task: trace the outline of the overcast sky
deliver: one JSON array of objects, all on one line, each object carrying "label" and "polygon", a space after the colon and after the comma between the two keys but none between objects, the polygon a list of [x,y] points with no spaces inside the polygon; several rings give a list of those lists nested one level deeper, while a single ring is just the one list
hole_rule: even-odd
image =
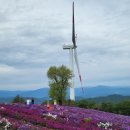
[{"label": "overcast sky", "polygon": [[[54,65],[58,66],[63,65],[69,66],[69,54],[68,50],[63,50],[62,47],[65,44],[72,44],[71,36],[72,34],[72,0],[0,0],[0,90],[25,90],[36,89],[48,86],[48,80],[46,74],[49,67]],[[120,86],[130,86],[130,0],[75,0],[75,19],[77,39],[77,46],[78,56],[83,82],[83,86],[95,86],[99,85]],[[80,84],[77,73],[76,66],[75,67],[75,85],[77,88]]]}]

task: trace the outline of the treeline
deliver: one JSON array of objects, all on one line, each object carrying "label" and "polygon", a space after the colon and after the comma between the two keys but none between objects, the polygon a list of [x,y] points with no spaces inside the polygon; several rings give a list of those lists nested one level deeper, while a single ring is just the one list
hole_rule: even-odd
[{"label": "treeline", "polygon": [[97,103],[93,101],[82,99],[84,100],[80,100],[73,103],[73,105],[79,107],[89,109],[94,109],[103,111],[108,112],[119,114],[128,115],[130,116],[130,100],[125,100],[118,103],[107,102]]},{"label": "treeline", "polygon": [[[116,103],[108,101],[100,103],[97,103],[94,101],[86,99],[81,99],[83,100],[74,101],[76,102],[68,100],[62,105],[65,105],[77,107],[89,109],[93,109],[107,112],[118,114],[126,115],[130,116],[130,100],[124,100],[120,102]],[[47,101],[45,101],[41,104],[47,104]],[[52,100],[48,101],[52,104],[53,104],[53,101]]]},{"label": "treeline", "polygon": [[[101,110],[102,111],[109,112],[117,114],[121,114],[130,116],[130,100],[125,100],[117,103],[109,102],[108,101],[100,103],[96,103],[95,101],[84,99],[76,101],[74,101],[76,102],[68,100],[62,105],[64,105],[73,106],[82,108],[91,109]],[[24,103],[26,102],[24,98],[18,95],[12,100],[12,103]],[[47,104],[47,101],[45,101],[41,104]],[[53,104],[53,101],[50,101],[51,104]]]}]

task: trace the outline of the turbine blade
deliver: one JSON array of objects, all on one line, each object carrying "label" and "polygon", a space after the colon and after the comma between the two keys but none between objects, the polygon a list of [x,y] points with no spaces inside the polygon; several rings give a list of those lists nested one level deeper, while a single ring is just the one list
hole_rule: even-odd
[{"label": "turbine blade", "polygon": [[77,51],[78,50],[74,49],[74,55],[77,68],[79,76],[80,82],[82,81],[80,71],[78,61],[77,55]]},{"label": "turbine blade", "polygon": [[76,47],[75,32],[75,27],[74,14],[74,1],[73,3],[73,8],[72,6],[73,10],[72,23],[72,40],[74,48]]},{"label": "turbine blade", "polygon": [[[82,78],[81,75],[79,65],[78,60],[76,47],[74,50],[74,55],[77,68],[80,81],[81,85],[82,86]],[[83,86],[82,88],[82,92],[83,90]]]}]

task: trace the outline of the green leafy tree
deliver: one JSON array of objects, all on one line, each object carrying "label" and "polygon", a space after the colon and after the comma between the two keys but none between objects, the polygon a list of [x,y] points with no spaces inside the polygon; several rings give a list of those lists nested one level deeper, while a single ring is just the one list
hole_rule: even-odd
[{"label": "green leafy tree", "polygon": [[54,66],[50,67],[47,73],[47,75],[49,79],[49,84],[50,88],[49,93],[49,97],[53,99],[53,100],[57,100],[60,105],[61,105],[65,102],[66,98],[67,91],[67,87],[70,86],[69,78],[70,80],[72,76],[72,72],[65,66],[63,65],[59,67]]},{"label": "green leafy tree", "polygon": [[76,102],[75,103],[76,106],[83,108],[95,108],[96,104],[94,101],[86,100],[87,99],[83,99],[81,100],[80,100]]},{"label": "green leafy tree", "polygon": [[15,98],[14,96],[14,100],[13,98],[12,103],[25,103],[25,99],[24,98],[19,96],[18,94]]},{"label": "green leafy tree", "polygon": [[130,117],[130,100],[125,100],[116,104],[116,112],[119,114],[129,115]]},{"label": "green leafy tree", "polygon": [[111,112],[115,111],[114,110],[114,104],[111,102],[103,102],[102,104],[101,102],[100,108],[102,111]]}]

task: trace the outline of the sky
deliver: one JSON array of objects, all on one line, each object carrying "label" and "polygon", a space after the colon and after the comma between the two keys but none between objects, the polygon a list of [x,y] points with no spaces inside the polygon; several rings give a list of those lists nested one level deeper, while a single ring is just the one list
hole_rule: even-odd
[{"label": "sky", "polygon": [[[0,90],[32,90],[44,87],[48,87],[48,83],[47,72],[50,66],[57,66],[65,65],[69,68],[69,54],[68,50],[63,50],[63,45],[66,44],[72,45],[72,0],[5,0],[0,0]],[[115,86],[130,86],[130,0],[75,0],[75,28],[77,36],[77,49],[78,57],[82,78],[82,82],[83,86],[96,86],[100,85]],[[74,65],[75,81],[75,87],[79,87],[80,85],[76,68]]]}]

